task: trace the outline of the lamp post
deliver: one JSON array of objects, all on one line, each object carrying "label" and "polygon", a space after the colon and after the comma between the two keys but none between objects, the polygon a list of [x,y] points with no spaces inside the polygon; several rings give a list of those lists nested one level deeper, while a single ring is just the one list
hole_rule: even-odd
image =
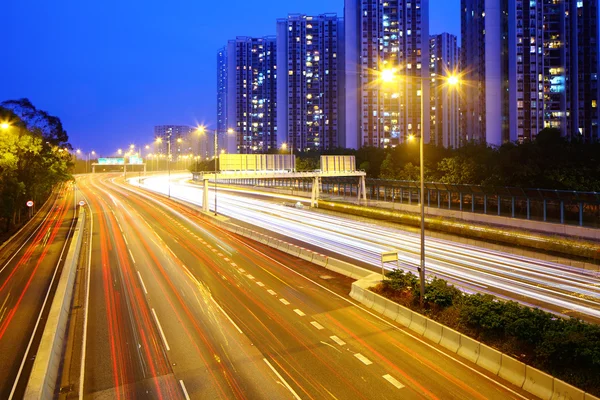
[{"label": "lamp post", "polygon": [[[425,212],[424,203],[425,199],[424,182],[424,121],[425,123],[424,110],[425,104],[423,87],[421,85],[420,106],[420,122],[421,132],[419,140],[419,148],[420,186],[420,264],[418,269],[420,282],[420,304],[422,308],[424,304],[425,288]],[[396,69],[385,69],[381,71],[381,77],[382,81],[390,83],[396,81],[399,77],[396,73]],[[445,78],[446,84],[456,86],[459,82],[459,78],[455,75],[451,75]],[[431,78],[416,77],[410,77],[422,82]],[[408,140],[412,140],[411,135]]]},{"label": "lamp post", "polygon": [[[214,129],[214,153],[215,169],[214,176],[215,174],[214,185],[214,207],[215,205],[214,211],[215,217],[218,213],[217,212],[217,176],[219,171],[218,160],[219,155],[218,144],[218,132]],[[204,134],[207,130],[204,126],[200,126],[197,130],[200,134]],[[227,134],[231,134],[235,131],[231,128],[227,129]]]}]

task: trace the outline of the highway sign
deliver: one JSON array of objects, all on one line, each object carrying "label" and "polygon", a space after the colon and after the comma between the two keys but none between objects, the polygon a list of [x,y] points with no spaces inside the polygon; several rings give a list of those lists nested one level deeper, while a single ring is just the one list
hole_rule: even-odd
[{"label": "highway sign", "polygon": [[78,202],[79,206],[84,206],[85,205],[85,201],[82,200]]},{"label": "highway sign", "polygon": [[113,158],[99,158],[98,160],[98,164],[105,165],[123,165],[124,163],[124,158],[117,158],[111,157]]},{"label": "highway sign", "polygon": [[26,207],[33,207],[34,203],[34,202],[30,200],[31,201],[27,201],[26,205],[28,206]]}]

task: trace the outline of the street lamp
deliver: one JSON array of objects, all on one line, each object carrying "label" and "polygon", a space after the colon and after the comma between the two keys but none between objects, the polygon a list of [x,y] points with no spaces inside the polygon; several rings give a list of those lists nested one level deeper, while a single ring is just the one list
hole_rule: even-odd
[{"label": "street lamp", "polygon": [[[214,211],[215,217],[217,214],[217,176],[219,171],[218,160],[219,156],[218,143],[218,132],[213,130],[214,136],[214,152],[215,170],[214,175],[215,173],[214,186],[214,202],[215,206]],[[204,134],[207,130],[204,126],[200,126],[197,130],[200,134]],[[227,130],[227,134],[234,134],[234,129],[230,128]]]},{"label": "street lamp", "polygon": [[[423,87],[421,87],[420,104],[420,125],[421,129],[419,141],[419,147],[420,159],[419,163],[420,171],[420,256],[420,265],[418,269],[420,281],[420,304],[422,308],[424,304],[425,284],[425,216],[424,203],[425,199],[424,184],[424,112],[425,102],[423,92]],[[381,70],[380,77],[383,82],[391,83],[400,79],[395,68]],[[455,75],[451,75],[445,78],[447,85],[456,86],[459,82],[459,77]],[[429,76],[426,78],[414,76],[410,79],[416,79],[420,81],[430,80]],[[412,140],[415,135],[409,135],[408,139]]]},{"label": "street lamp", "polygon": [[0,122],[0,128],[4,129],[2,130],[7,130],[10,126],[10,124],[6,122],[2,122],[1,124]]}]

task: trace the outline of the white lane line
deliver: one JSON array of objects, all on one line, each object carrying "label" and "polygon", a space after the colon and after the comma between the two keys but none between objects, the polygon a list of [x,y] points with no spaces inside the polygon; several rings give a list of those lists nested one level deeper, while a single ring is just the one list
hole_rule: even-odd
[{"label": "white lane line", "polygon": [[371,361],[367,358],[361,354],[359,353],[357,353],[353,355],[366,365],[368,365],[372,364],[372,361]]},{"label": "white lane line", "polygon": [[305,312],[304,314],[301,310],[298,309],[294,309],[294,312],[300,316],[305,316]]},{"label": "white lane line", "polygon": [[261,282],[257,281],[256,284],[261,287],[262,287],[266,286]]},{"label": "white lane line", "polygon": [[322,330],[325,328],[317,322],[316,321],[312,321],[310,322],[316,329],[321,330]]},{"label": "white lane line", "polygon": [[336,336],[330,336],[330,340],[331,339],[339,345],[342,346],[346,344],[345,342],[338,337]]},{"label": "white lane line", "polygon": [[225,256],[224,261],[229,262],[230,260],[230,259],[226,257]]},{"label": "white lane line", "polygon": [[240,268],[237,270],[241,273],[245,273],[245,270],[241,268]]},{"label": "white lane line", "polygon": [[402,383],[401,383],[395,378],[388,374],[382,376],[385,379],[393,385],[398,389],[401,389],[405,387]]},{"label": "white lane line", "polygon": [[276,295],[276,291],[275,293],[274,291],[270,289],[266,291],[268,292],[268,293],[272,295]]},{"label": "white lane line", "polygon": [[243,332],[238,326],[232,319],[224,310],[216,301],[212,296],[210,297],[213,302],[226,317],[238,331],[241,334],[243,334]]},{"label": "white lane line", "polygon": [[263,358],[263,360],[275,374],[280,380],[283,385],[291,392],[295,399],[300,400],[302,399],[298,396],[298,395],[293,389],[286,381],[270,363],[266,358]]},{"label": "white lane line", "polygon": [[191,400],[184,383],[183,380],[180,380],[179,382],[183,391],[184,395],[186,400]]},{"label": "white lane line", "polygon": [[147,296],[148,292],[145,285],[141,275],[138,269],[137,274],[138,276],[144,291]]},{"label": "white lane line", "polygon": [[250,279],[252,280],[255,279],[253,275],[249,274],[245,275]]},{"label": "white lane line", "polygon": [[129,253],[134,264],[136,263],[135,259],[131,251],[131,249],[127,249],[129,250]]},{"label": "white lane line", "polygon": [[231,262],[231,265],[235,267],[238,265],[234,262]]},{"label": "white lane line", "polygon": [[124,237],[124,233],[122,231],[123,235],[123,239],[127,246],[129,246],[128,242],[125,236]]},{"label": "white lane line", "polygon": [[154,316],[155,320],[157,324],[162,338],[167,350],[169,351],[170,349],[163,330],[161,325],[159,321],[155,311],[153,307],[152,309],[152,312]]},{"label": "white lane line", "polygon": [[278,299],[285,305],[289,305],[290,304],[286,299],[282,298]]},{"label": "white lane line", "polygon": [[94,220],[93,211],[91,205],[87,198],[80,192],[86,202],[89,212],[90,222],[88,244],[88,256],[86,272],[85,300],[84,311],[83,333],[82,344],[82,350],[80,370],[79,395],[79,400],[83,400],[84,392],[85,370],[86,349],[87,341],[88,316],[89,312],[90,282],[93,236],[93,218]]}]

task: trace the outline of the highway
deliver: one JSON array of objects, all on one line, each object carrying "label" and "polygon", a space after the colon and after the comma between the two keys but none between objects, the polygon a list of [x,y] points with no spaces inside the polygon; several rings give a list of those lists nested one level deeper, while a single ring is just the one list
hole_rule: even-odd
[{"label": "highway", "polygon": [[0,355],[0,399],[22,398],[44,326],[45,321],[62,267],[62,259],[74,225],[75,198],[72,183],[65,183],[25,228],[3,249],[0,258]]},{"label": "highway", "polygon": [[[575,315],[591,321],[600,322],[600,277],[597,272],[578,269],[550,262],[434,238],[426,238],[426,273],[445,279],[466,291],[487,293],[561,314]],[[419,235],[391,227],[313,211],[282,206],[281,200],[275,202],[248,196],[247,191],[239,192],[220,189],[218,193],[218,213],[272,232],[278,235],[294,239],[327,254],[335,254],[356,260],[359,264],[369,265],[376,271],[381,269],[380,252],[398,250],[402,268],[416,273],[416,267],[419,263]],[[171,176],[171,196],[199,205],[202,201],[201,187],[186,182],[190,179],[189,174]],[[167,176],[146,177],[143,187],[162,193],[167,193]],[[211,184],[209,202],[212,210],[214,199]]]},{"label": "highway", "polygon": [[79,177],[78,184],[92,211],[92,242],[89,267],[88,312],[81,363],[83,373],[80,383],[74,382],[83,398],[302,399],[523,399],[531,396],[464,362],[363,308],[349,298],[350,279],[329,272],[304,261],[221,230],[188,208],[153,194],[139,192],[113,175]]}]

